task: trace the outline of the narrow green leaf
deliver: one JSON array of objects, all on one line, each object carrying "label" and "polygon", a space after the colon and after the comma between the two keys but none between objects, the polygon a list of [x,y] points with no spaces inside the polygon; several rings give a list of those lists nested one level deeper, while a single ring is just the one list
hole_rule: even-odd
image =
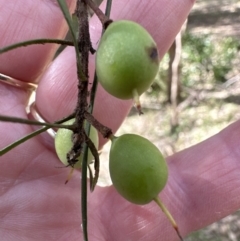
[{"label": "narrow green leaf", "polygon": [[72,22],[74,31],[76,38],[77,39],[79,35],[79,26],[78,19],[75,13],[73,14],[72,15]]},{"label": "narrow green leaf", "polygon": [[[52,127],[48,127],[46,126],[29,134],[12,143],[4,148],[0,150],[0,156],[4,155],[6,153],[19,145],[24,142],[36,136],[37,135],[42,133],[43,132],[47,131],[47,130]],[[63,123],[64,122],[74,117],[74,114],[73,114],[69,115],[69,116],[65,118],[55,122],[57,124]]]},{"label": "narrow green leaf", "polygon": [[71,129],[72,127],[72,125],[63,125],[54,123],[40,122],[38,121],[25,119],[16,117],[8,116],[4,116],[0,115],[0,121],[5,122],[10,122],[20,124],[34,125],[41,126],[45,126],[51,128],[62,128]]},{"label": "narrow green leaf", "polygon": [[44,127],[40,129],[33,132],[14,142],[0,150],[0,156],[1,156],[12,150],[14,148],[26,141],[34,137],[43,132],[44,132],[50,128],[51,127]]},{"label": "narrow green leaf", "polygon": [[35,39],[31,40],[25,41],[10,45],[0,49],[0,54],[4,53],[17,48],[21,47],[25,47],[30,45],[39,44],[44,44],[53,43],[57,44],[73,46],[73,43],[70,41],[58,39]]}]

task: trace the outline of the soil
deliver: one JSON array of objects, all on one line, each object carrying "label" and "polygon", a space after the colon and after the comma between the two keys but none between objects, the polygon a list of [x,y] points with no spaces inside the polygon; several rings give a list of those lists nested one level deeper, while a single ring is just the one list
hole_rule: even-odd
[{"label": "soil", "polygon": [[206,34],[213,34],[220,37],[225,36],[236,36],[240,37],[240,0],[198,0],[195,5],[190,14],[188,20],[188,28],[191,32],[195,33]]}]

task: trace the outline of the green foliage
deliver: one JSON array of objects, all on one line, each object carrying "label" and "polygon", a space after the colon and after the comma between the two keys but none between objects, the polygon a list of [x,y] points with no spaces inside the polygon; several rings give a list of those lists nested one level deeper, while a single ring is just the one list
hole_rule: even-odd
[{"label": "green foliage", "polygon": [[228,72],[231,71],[233,62],[237,55],[238,50],[240,45],[238,40],[237,42],[237,40],[230,37],[226,38],[224,38],[221,42],[220,51],[219,56],[215,55],[215,57],[213,60],[213,73],[216,80],[222,82],[226,80],[226,78],[225,77]]},{"label": "green foliage", "polygon": [[156,77],[155,78],[154,82],[151,87],[148,91],[151,95],[157,95],[160,93],[158,92],[165,93],[167,92],[167,86],[166,79],[167,81],[168,68],[169,56],[170,55],[166,54],[161,61],[159,67],[159,71]]},{"label": "green foliage", "polygon": [[[204,84],[208,84],[212,86],[226,81],[229,74],[233,71],[236,61],[239,50],[240,45],[238,40],[231,37],[227,37],[219,39],[214,38],[209,35],[195,35],[191,33],[187,32],[182,38],[181,75],[181,82],[183,86],[191,88],[196,88],[200,87]],[[151,95],[155,95],[159,93],[166,95],[167,85],[167,80],[169,64],[169,57],[167,53],[162,60],[160,64],[159,72],[151,89],[147,92],[151,94]]]},{"label": "green foliage", "polygon": [[206,80],[206,77],[208,74],[212,64],[211,57],[214,53],[214,47],[209,37],[207,36],[202,36],[200,37],[192,35],[188,33],[183,37],[183,41],[182,64],[182,84],[189,87],[198,84],[196,83],[202,80]]},{"label": "green foliage", "polygon": [[214,39],[209,35],[204,35],[198,36],[188,33],[186,33],[183,37],[182,70],[182,78],[183,84],[190,87],[194,85],[198,84],[198,82],[210,82],[212,83],[223,82],[226,80],[226,76],[232,69],[233,61],[237,54],[239,42],[238,41],[230,37],[219,39]]}]

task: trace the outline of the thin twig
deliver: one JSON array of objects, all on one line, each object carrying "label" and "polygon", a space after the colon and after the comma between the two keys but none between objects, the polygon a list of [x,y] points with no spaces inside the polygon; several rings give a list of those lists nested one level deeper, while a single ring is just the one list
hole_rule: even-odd
[{"label": "thin twig", "polygon": [[102,134],[104,138],[108,138],[113,134],[111,129],[103,125],[98,121],[89,113],[86,111],[85,110],[84,116],[87,121],[93,126]]},{"label": "thin twig", "polygon": [[86,76],[83,74],[82,67],[80,61],[80,55],[78,47],[78,44],[76,36],[74,29],[72,18],[68,9],[68,7],[65,1],[66,0],[57,0],[60,7],[67,23],[73,40],[73,45],[74,43],[76,57],[77,63],[77,75],[84,81],[86,80]]},{"label": "thin twig", "polygon": [[[85,1],[87,4],[93,11],[97,16],[101,22],[103,26],[104,29],[108,28],[107,27],[112,21],[109,17],[105,15],[97,5],[91,0],[85,0]],[[112,7],[110,6],[109,5],[111,5],[112,4],[110,4],[106,6],[110,8]],[[107,10],[109,11],[108,8]]]}]

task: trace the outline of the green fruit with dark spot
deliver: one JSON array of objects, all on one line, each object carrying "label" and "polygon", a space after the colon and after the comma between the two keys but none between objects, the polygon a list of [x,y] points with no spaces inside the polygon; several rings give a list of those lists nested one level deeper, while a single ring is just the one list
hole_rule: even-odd
[{"label": "green fruit with dark spot", "polygon": [[110,174],[113,184],[116,189],[124,198],[133,203],[138,204],[146,204],[152,201],[161,191],[166,185],[168,177],[168,168],[165,160],[158,148],[147,139],[137,135],[131,134],[126,134],[112,139],[112,146],[111,146],[109,162]]},{"label": "green fruit with dark spot", "polygon": [[[68,165],[67,157],[66,157],[68,152],[70,151],[73,145],[72,140],[72,136],[73,132],[72,131],[67,129],[62,128],[57,131],[55,138],[55,149],[58,156],[58,157],[62,163],[66,166]],[[90,128],[90,138],[94,144],[97,149],[98,147],[99,141],[98,137],[98,133],[96,129],[92,126]],[[78,159],[79,161],[73,167],[77,169],[81,168],[82,160],[84,155],[80,155]],[[94,158],[90,150],[88,150],[88,163],[91,163],[94,159]],[[63,123],[64,124],[69,125],[73,124],[75,120],[73,119]]]},{"label": "green fruit with dark spot", "polygon": [[96,55],[96,69],[98,80],[106,91],[117,98],[124,99],[130,99],[140,95],[147,90],[152,83],[158,71],[159,65],[159,57],[156,43],[147,31],[140,25],[131,21],[122,20],[111,23],[106,30],[101,39]]}]

